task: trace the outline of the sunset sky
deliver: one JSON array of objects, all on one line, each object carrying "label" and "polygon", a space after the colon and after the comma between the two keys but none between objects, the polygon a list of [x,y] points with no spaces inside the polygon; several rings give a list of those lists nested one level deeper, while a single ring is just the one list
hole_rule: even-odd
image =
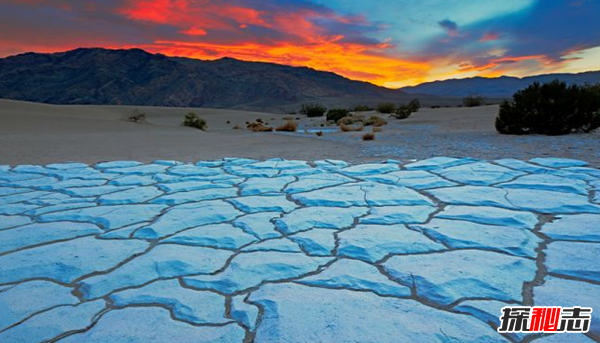
[{"label": "sunset sky", "polygon": [[31,51],[42,52],[59,52],[79,47],[140,48],[152,52],[203,59],[217,59],[225,56],[251,61],[265,61],[332,71],[353,79],[362,80],[393,88],[439,79],[507,75],[520,76],[559,72],[577,72],[600,69],[600,0],[386,0],[368,1],[332,0],[100,0],[0,0],[0,57]]}]

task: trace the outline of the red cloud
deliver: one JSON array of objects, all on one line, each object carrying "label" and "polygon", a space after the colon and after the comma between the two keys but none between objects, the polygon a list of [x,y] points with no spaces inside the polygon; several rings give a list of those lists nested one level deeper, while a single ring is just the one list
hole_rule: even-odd
[{"label": "red cloud", "polygon": [[486,42],[495,41],[499,39],[499,34],[497,33],[488,32],[483,35],[479,41],[482,42]]}]

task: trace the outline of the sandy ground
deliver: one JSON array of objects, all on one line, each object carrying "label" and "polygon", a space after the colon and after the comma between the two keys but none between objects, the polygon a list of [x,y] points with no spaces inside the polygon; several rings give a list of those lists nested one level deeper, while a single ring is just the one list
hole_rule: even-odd
[{"label": "sandy ground", "polygon": [[[342,133],[334,126],[321,128],[324,119],[310,119],[300,116],[226,110],[150,107],[106,106],[60,106],[5,100],[0,100],[0,164],[41,164],[71,161],[92,163],[111,160],[132,159],[141,161],[166,160],[193,161],[226,157],[245,157],[261,159],[275,157],[291,159],[313,160],[329,158],[358,162],[390,158],[404,160],[426,158],[432,156],[450,156],[492,159],[501,158],[516,158],[525,159],[542,156],[565,157],[582,159],[596,165],[600,164],[600,133],[557,137],[535,136],[508,136],[496,134],[493,124],[499,107],[422,109],[407,120],[399,121],[391,119],[373,142],[362,142],[361,137],[364,132]],[[301,131],[294,133],[255,133],[244,130],[234,130],[232,126],[239,125],[245,127],[245,123],[260,118],[273,126],[282,124],[287,117],[300,118]],[[205,132],[181,126],[184,114],[192,110],[207,120],[210,129]],[[136,109],[147,114],[147,124],[130,123],[125,120]],[[314,132],[323,129],[323,137],[317,137]]]}]

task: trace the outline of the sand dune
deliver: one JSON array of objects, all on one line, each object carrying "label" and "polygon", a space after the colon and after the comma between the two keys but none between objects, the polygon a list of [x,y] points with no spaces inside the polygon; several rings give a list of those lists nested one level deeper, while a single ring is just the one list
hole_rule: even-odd
[{"label": "sand dune", "polygon": [[[374,142],[362,142],[360,133],[329,132],[337,131],[336,127],[325,127],[323,137],[303,133],[255,133],[244,130],[233,130],[233,126],[238,125],[245,127],[245,123],[260,118],[274,126],[285,122],[285,118],[302,116],[216,109],[114,106],[53,105],[5,100],[0,100],[0,164],[40,164],[67,161],[79,161],[91,163],[108,160],[131,159],[146,161],[161,159],[173,159],[183,161],[194,161],[202,159],[216,159],[228,156],[256,158],[280,158],[312,160],[330,158],[357,162],[390,158],[403,160],[441,155],[478,157],[487,159],[508,157],[527,158],[546,155],[579,158],[595,163],[600,162],[600,134],[572,135],[560,137],[530,136],[504,136],[496,133],[493,124],[498,107],[422,109],[407,120],[399,121],[391,119]],[[210,129],[205,132],[181,126],[183,115],[192,110],[207,120]],[[136,109],[147,114],[147,124],[130,123],[125,120]],[[319,129],[323,119],[308,119],[303,116],[300,121],[301,127]]]}]

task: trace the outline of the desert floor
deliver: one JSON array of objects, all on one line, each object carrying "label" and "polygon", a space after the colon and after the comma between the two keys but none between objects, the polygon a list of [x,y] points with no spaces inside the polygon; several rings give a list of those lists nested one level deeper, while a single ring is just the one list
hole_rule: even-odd
[{"label": "desert floor", "polygon": [[[373,142],[362,142],[361,137],[364,132],[342,133],[334,126],[320,128],[325,119],[309,119],[303,116],[209,109],[116,106],[60,106],[5,100],[0,100],[0,164],[40,164],[73,161],[92,163],[106,161],[131,159],[146,162],[169,159],[181,161],[192,161],[216,159],[224,157],[242,157],[262,159],[277,157],[291,159],[314,160],[332,158],[355,162],[363,162],[390,158],[401,160],[420,159],[435,156],[448,156],[492,159],[507,158],[527,159],[546,156],[582,159],[594,165],[600,164],[600,134],[585,134],[556,137],[534,136],[508,136],[497,134],[493,126],[498,109],[497,105],[474,108],[446,108],[434,109],[424,108],[409,119],[400,121],[391,119]],[[245,130],[233,130],[234,125],[242,126],[259,118],[273,126],[279,125],[290,118],[300,118],[300,131],[296,133],[255,133]],[[181,126],[182,117],[189,111],[194,111],[207,120],[210,129],[205,132]],[[147,114],[147,124],[130,123],[125,120],[136,109]],[[315,136],[314,131],[324,130],[323,137]],[[362,113],[367,116],[375,113]]]}]

